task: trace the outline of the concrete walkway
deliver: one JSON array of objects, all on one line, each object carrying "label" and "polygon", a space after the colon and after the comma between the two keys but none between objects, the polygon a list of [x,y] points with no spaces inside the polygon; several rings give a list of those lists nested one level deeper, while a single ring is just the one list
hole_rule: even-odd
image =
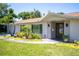
[{"label": "concrete walkway", "polygon": [[[61,42],[56,40],[50,39],[42,39],[42,41],[34,42],[33,40],[32,42],[25,40],[16,40],[9,38],[11,39],[4,39],[4,40],[12,42],[25,43],[38,44],[51,44],[58,43]],[[10,36],[10,34],[1,34],[0,36]]]},{"label": "concrete walkway", "polygon": [[42,41],[36,42],[29,42],[26,40],[19,40],[7,39],[3,39],[5,40],[13,42],[25,43],[38,44],[50,44],[59,43],[59,41],[48,39],[42,39]]}]

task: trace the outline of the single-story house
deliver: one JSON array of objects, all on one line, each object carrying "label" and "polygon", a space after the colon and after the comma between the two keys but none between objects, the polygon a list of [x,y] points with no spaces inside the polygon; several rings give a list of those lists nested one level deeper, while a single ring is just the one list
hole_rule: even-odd
[{"label": "single-story house", "polygon": [[40,18],[29,19],[25,20],[17,21],[13,24],[12,23],[7,26],[7,31],[9,34],[9,28],[11,32],[13,32],[14,26],[14,24],[16,28],[14,29],[16,29],[15,32],[15,33],[19,31],[20,31],[20,25],[29,25],[27,24],[32,25],[32,32],[35,33],[41,34],[42,38],[50,38],[48,39],[52,38],[50,39],[58,38],[62,38],[62,34],[63,35],[69,36],[70,40],[79,40],[79,12],[78,14],[76,13],[64,14],[60,14],[49,12],[48,14]]}]

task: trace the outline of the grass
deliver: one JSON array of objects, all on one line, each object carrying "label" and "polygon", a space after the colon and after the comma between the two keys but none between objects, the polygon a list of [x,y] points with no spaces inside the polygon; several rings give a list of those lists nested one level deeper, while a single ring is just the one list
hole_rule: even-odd
[{"label": "grass", "polygon": [[64,43],[50,44],[32,44],[22,43],[18,43],[5,41],[0,39],[0,55],[3,56],[79,56],[79,48],[75,48],[71,47],[71,44]]}]

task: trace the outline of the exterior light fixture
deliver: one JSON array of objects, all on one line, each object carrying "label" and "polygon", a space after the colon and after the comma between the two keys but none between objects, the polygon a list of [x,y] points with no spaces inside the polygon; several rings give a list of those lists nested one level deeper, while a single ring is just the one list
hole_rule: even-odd
[{"label": "exterior light fixture", "polygon": [[48,24],[48,27],[50,27],[50,24]]},{"label": "exterior light fixture", "polygon": [[66,24],[66,27],[68,27],[68,24]]}]

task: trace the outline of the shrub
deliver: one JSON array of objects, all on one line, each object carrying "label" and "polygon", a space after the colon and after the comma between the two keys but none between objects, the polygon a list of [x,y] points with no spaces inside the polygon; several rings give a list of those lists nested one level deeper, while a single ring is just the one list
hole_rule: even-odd
[{"label": "shrub", "polygon": [[69,36],[65,35],[63,36],[64,42],[68,42],[69,40]]},{"label": "shrub", "polygon": [[21,38],[25,36],[25,32],[17,32],[16,35],[17,37],[21,37]]},{"label": "shrub", "polygon": [[74,40],[74,43],[78,45],[79,45],[79,40]]},{"label": "shrub", "polygon": [[41,35],[37,34],[32,34],[32,39],[41,39]]},{"label": "shrub", "polygon": [[24,25],[26,26],[21,26],[21,31],[24,32],[30,33],[31,31],[31,26],[29,25]]},{"label": "shrub", "polygon": [[31,36],[30,36],[32,31],[31,30],[31,26],[29,25],[24,25],[26,26],[21,26],[21,31],[26,33],[25,34],[26,39],[31,38]]}]

